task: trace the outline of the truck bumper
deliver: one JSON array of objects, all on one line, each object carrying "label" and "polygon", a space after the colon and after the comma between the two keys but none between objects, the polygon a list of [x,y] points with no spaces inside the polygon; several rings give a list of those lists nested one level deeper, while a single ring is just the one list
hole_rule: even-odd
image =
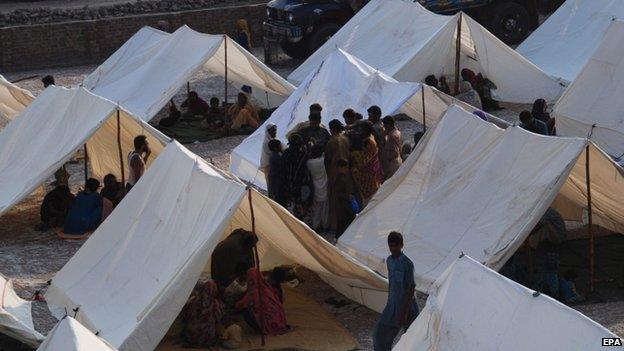
[{"label": "truck bumper", "polygon": [[303,39],[303,30],[301,27],[284,23],[275,23],[263,22],[263,28],[264,40],[268,41],[277,42],[287,41],[293,43],[297,43]]}]

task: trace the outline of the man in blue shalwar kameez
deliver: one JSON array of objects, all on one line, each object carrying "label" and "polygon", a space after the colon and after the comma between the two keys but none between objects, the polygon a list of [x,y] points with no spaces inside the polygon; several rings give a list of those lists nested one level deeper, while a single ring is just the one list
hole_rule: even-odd
[{"label": "man in blue shalwar kameez", "polygon": [[390,351],[394,340],[401,330],[409,328],[410,324],[414,321],[418,314],[418,307],[414,295],[415,290],[414,271],[414,267],[412,261],[402,253],[403,243],[403,238],[401,234],[397,232],[391,232],[388,236],[388,244],[391,254],[387,259],[387,264],[389,285],[389,289],[387,305],[383,311],[377,324],[373,336],[374,351]]}]

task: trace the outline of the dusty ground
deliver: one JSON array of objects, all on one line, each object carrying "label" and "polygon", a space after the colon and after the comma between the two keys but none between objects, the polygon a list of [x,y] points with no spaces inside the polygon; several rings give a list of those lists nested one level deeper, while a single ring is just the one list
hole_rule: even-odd
[{"label": "dusty ground", "polygon": [[[0,271],[9,278],[13,279],[18,293],[24,298],[29,298],[38,290],[45,289],[46,283],[67,261],[79,248],[83,242],[70,242],[61,240],[51,233],[41,233],[34,230],[34,226],[38,223],[38,207],[42,192],[38,192],[0,218]],[[339,308],[326,302],[330,297],[342,301],[344,298],[310,272],[302,271],[305,282],[303,286],[315,300],[319,302],[353,333],[364,350],[372,350],[372,329],[378,315],[365,307],[350,302]],[[617,290],[609,294],[608,302],[594,302],[574,307],[621,335],[624,335],[624,299]],[[228,169],[230,151],[243,140],[245,136],[235,136],[202,143],[187,144],[188,148],[223,169]],[[71,68],[5,74],[9,80],[14,80],[35,75],[40,77],[49,74],[54,74],[58,85],[70,86],[78,84],[95,66],[82,66]],[[204,97],[223,96],[223,80],[206,72],[200,72],[191,82],[191,87]],[[36,329],[46,334],[56,322],[50,315],[44,302],[34,302],[33,312]],[[399,121],[399,128],[403,131],[406,140],[410,140],[414,132],[421,130],[421,126],[413,121]],[[506,110],[498,111],[497,116],[515,123],[518,112],[527,106],[508,106]],[[69,165],[72,186],[76,189],[83,180],[81,164]],[[38,94],[42,89],[38,78],[31,78],[17,84]],[[288,61],[275,70],[285,76],[296,66],[298,62]],[[184,98],[185,89],[174,98],[179,102]],[[234,98],[234,89],[230,89],[230,101]],[[419,302],[421,309],[425,302],[421,298]]]}]

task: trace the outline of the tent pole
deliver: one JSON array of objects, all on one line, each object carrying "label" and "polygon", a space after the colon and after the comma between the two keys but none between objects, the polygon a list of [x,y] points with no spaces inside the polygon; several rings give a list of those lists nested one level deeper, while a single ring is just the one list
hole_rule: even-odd
[{"label": "tent pole", "polygon": [[[260,260],[257,248],[257,241],[253,248],[255,259],[255,263],[257,270],[257,281],[256,283],[258,287],[258,298],[260,305],[259,307],[262,311],[262,302],[263,304],[262,295],[262,289],[260,286],[260,279],[263,279],[260,267]],[[251,227],[253,236],[257,239],[255,223],[255,219],[253,203],[252,198],[252,189],[248,186],[248,197],[250,209],[251,223]],[[261,341],[263,347],[266,342],[264,333],[262,329],[264,325],[264,316],[261,312],[260,317]]]},{"label": "tent pole", "polygon": [[590,159],[590,146],[589,141],[586,147],[586,179],[587,201],[588,219],[588,223],[589,249],[589,276],[590,292],[594,292],[594,285],[595,279],[594,272],[595,255],[594,248],[595,250],[594,243],[593,218],[592,209],[591,190]]},{"label": "tent pole", "polygon": [[455,73],[454,90],[455,94],[459,94],[459,88],[460,66],[461,43],[461,30],[463,13],[460,12],[458,19],[457,35],[456,42],[456,46],[455,69]]},{"label": "tent pole", "polygon": [[425,85],[423,84],[421,85],[422,91],[421,89],[422,105],[422,115],[423,129],[423,133],[427,132],[426,131],[426,118],[425,99]]},{"label": "tent pole", "polygon": [[84,150],[84,173],[85,187],[89,177],[88,176],[88,157],[87,144],[86,142],[83,146]]},{"label": "tent pole", "polygon": [[116,114],[117,124],[117,143],[120,163],[121,179],[122,187],[124,195],[126,193],[125,170],[123,155],[121,140],[121,134],[120,115],[120,111],[119,106],[118,106]]},{"label": "tent pole", "polygon": [[224,33],[223,37],[224,39],[224,66],[225,64],[224,73],[224,107],[227,108],[228,98],[228,54],[227,41],[227,37]]}]

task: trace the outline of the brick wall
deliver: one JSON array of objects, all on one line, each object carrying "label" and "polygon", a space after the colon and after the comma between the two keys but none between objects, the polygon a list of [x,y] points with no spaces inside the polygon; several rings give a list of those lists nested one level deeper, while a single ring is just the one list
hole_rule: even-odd
[{"label": "brick wall", "polygon": [[155,27],[158,21],[163,20],[168,22],[172,31],[185,24],[193,29],[204,33],[233,35],[236,28],[235,21],[240,18],[246,19],[251,27],[254,44],[258,46],[261,42],[262,24],[265,14],[265,4],[250,5],[205,9],[163,14],[150,14],[93,20],[0,28],[0,72],[5,72],[76,65],[101,63],[144,25]]}]

